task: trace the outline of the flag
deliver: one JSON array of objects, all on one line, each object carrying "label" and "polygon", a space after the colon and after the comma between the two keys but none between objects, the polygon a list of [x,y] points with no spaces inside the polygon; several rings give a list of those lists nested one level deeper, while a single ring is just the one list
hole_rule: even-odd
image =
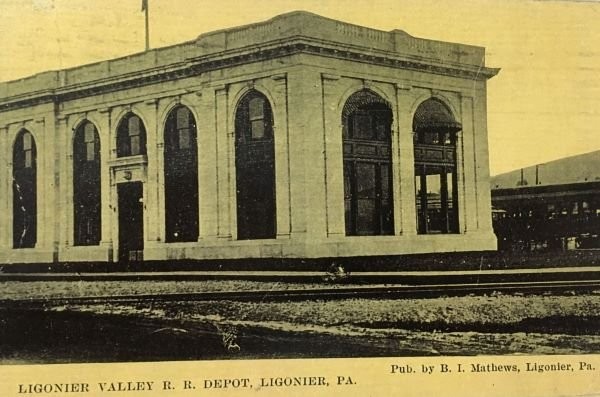
[{"label": "flag", "polygon": [[141,11],[146,11],[148,7],[148,0],[142,0]]}]

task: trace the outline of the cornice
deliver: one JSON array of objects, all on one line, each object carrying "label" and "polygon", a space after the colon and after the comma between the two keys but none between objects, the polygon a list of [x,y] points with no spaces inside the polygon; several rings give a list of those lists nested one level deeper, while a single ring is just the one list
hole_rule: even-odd
[{"label": "cornice", "polygon": [[58,103],[111,92],[141,87],[200,75],[207,72],[251,63],[299,54],[307,54],[398,69],[411,70],[465,79],[483,81],[496,75],[500,69],[458,64],[442,63],[438,60],[409,58],[396,53],[368,49],[345,44],[329,42],[305,37],[299,37],[282,41],[276,41],[189,59],[163,67],[144,69],[123,75],[52,89],[45,89],[9,98],[0,102],[0,111],[8,110],[52,102]]}]

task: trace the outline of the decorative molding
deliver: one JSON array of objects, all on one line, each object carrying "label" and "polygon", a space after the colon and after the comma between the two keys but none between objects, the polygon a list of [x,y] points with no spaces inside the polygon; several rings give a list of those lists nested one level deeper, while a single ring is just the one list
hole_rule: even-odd
[{"label": "decorative molding", "polygon": [[185,93],[188,94],[194,94],[199,97],[202,97],[202,90],[206,87],[207,83],[206,85],[207,82],[204,82],[199,85],[191,86],[184,89]]},{"label": "decorative molding", "polygon": [[215,94],[220,95],[224,95],[227,91],[228,87],[227,84],[220,84],[218,85],[211,86],[213,90],[214,88]]},{"label": "decorative molding", "polygon": [[0,106],[0,111],[52,102],[57,103],[105,93],[135,88],[178,79],[205,74],[207,72],[244,64],[303,53],[370,64],[380,66],[412,70],[473,80],[486,80],[496,75],[499,69],[466,65],[441,65],[439,61],[426,59],[419,60],[403,58],[401,54],[382,53],[377,55],[364,54],[368,49],[361,50],[352,48],[343,44],[335,45],[317,39],[297,38],[285,42],[275,41],[268,43],[263,43],[261,48],[250,50],[242,49],[232,53],[220,53],[191,59],[176,67],[165,67],[158,70],[139,70],[136,74],[115,76],[101,81],[97,80],[65,87],[48,88],[18,97],[12,101],[8,97]]},{"label": "decorative molding", "polygon": [[323,80],[336,81],[340,79],[341,77],[338,75],[331,74],[327,73],[321,73],[321,74]]},{"label": "decorative molding", "polygon": [[276,74],[271,76],[271,79],[275,81],[282,82],[284,82],[287,78],[287,73],[279,73],[281,74]]}]

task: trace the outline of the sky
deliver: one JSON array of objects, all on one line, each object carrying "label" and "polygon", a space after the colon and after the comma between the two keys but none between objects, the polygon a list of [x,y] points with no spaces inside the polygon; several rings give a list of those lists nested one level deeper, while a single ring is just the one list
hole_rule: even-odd
[{"label": "sky", "polygon": [[[344,2],[339,0],[148,0],[150,9],[150,47],[161,47],[193,39],[202,33],[261,21],[291,10],[304,10],[343,21],[386,31],[400,29],[417,37],[476,45],[486,47],[486,66],[501,68],[500,74],[488,81],[488,128],[491,174],[495,174],[568,156],[600,149],[600,0],[357,0]],[[109,59],[144,51],[144,15],[141,11],[141,0],[0,0],[0,81],[13,80],[48,70],[54,70]]]}]

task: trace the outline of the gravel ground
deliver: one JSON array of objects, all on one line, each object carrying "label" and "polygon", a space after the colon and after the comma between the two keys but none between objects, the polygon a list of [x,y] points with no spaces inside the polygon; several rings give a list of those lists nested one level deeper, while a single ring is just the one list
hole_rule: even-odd
[{"label": "gravel ground", "polygon": [[600,352],[600,294],[556,296],[514,296],[495,294],[491,296],[476,296],[397,300],[381,299],[352,299],[335,301],[279,302],[259,302],[255,303],[224,301],[185,303],[156,303],[152,305],[95,305],[63,307],[59,309],[140,316],[178,322],[182,328],[193,327],[193,323],[206,324],[234,325],[242,330],[261,328],[293,333],[338,335],[348,337],[364,337],[375,346],[385,344],[392,355],[396,351],[416,350],[421,354],[464,355],[481,354],[576,354]]},{"label": "gravel ground", "polygon": [[209,280],[205,281],[22,281],[12,281],[0,282],[0,299],[36,299],[69,297],[131,295],[152,294],[183,293],[229,291],[248,291],[259,290],[264,291],[273,290],[335,288],[342,285],[324,283],[320,284],[310,283],[266,282],[238,280]]},{"label": "gravel ground", "polygon": [[[219,328],[224,325],[238,327],[241,335],[259,330],[269,330],[296,335],[335,335],[365,340],[375,346],[381,346],[392,354],[413,349],[420,354],[575,354],[600,352],[600,291],[586,294],[566,293],[562,295],[505,295],[497,293],[486,296],[445,297],[428,299],[350,299],[331,301],[271,302],[204,301],[200,302],[140,302],[133,304],[87,304],[51,307],[52,311],[69,311],[119,315],[141,320],[151,318],[178,328],[193,328],[194,324]],[[328,288],[341,285],[323,283],[317,284],[240,281],[164,281],[22,282],[0,282],[0,299],[19,299],[76,296],[93,296],[252,290]]]},{"label": "gravel ground", "polygon": [[[492,296],[449,297],[428,299],[350,299],[331,301],[255,302],[215,301],[168,303],[154,303],[150,306],[143,303],[132,305],[91,305],[85,306],[90,310],[130,313],[141,312],[167,318],[240,320],[258,322],[281,322],[300,325],[333,326],[359,324],[364,327],[379,328],[379,324],[407,324],[429,328],[437,325],[441,330],[450,326],[471,325],[475,327],[498,326],[518,323],[527,320],[560,317],[564,318],[600,316],[600,294],[561,296],[513,296],[496,294]],[[594,333],[600,334],[599,328]]]}]

